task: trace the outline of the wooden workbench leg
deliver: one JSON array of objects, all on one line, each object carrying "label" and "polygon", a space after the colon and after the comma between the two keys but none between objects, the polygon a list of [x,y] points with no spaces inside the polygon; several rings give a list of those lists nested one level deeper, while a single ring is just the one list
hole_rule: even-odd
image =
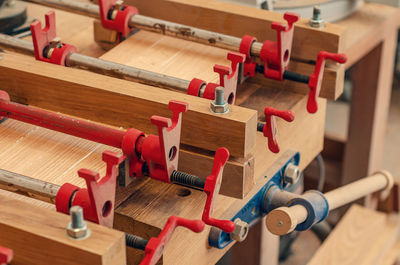
[{"label": "wooden workbench leg", "polygon": [[343,171],[341,183],[343,185],[368,175],[381,168],[383,154],[384,138],[389,107],[393,76],[393,70],[397,40],[397,30],[391,34],[387,34],[387,38],[351,68],[351,75],[353,86],[349,128],[343,164]]},{"label": "wooden workbench leg", "polygon": [[265,222],[265,218],[263,218],[261,222],[260,222],[250,229],[248,236],[244,242],[235,244],[235,245],[232,249],[231,264],[234,265],[277,265],[279,256],[279,237],[272,234],[266,229]]}]

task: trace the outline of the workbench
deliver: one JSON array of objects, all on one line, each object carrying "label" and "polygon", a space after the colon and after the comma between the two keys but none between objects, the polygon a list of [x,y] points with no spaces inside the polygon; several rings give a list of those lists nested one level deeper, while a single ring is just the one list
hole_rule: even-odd
[{"label": "workbench", "polygon": [[[276,173],[277,164],[287,151],[293,150],[301,153],[300,170],[304,169],[323,148],[323,140],[326,99],[335,99],[341,94],[344,75],[343,67],[335,64],[327,64],[321,96],[318,100],[318,112],[312,115],[307,112],[306,87],[286,82],[250,80],[239,87],[235,106],[223,117],[209,113],[209,103],[203,99],[81,70],[57,66],[36,61],[33,57],[6,51],[0,61],[0,83],[14,101],[118,127],[134,127],[153,134],[156,130],[149,117],[154,114],[167,117],[171,116],[166,107],[170,99],[189,102],[189,112],[183,114],[182,135],[179,170],[206,177],[211,171],[213,157],[217,148],[226,145],[232,155],[225,169],[221,192],[214,210],[214,215],[218,217],[249,200],[247,195],[254,192],[253,187]],[[57,31],[63,42],[75,45],[80,53],[185,79],[194,77],[217,82],[218,76],[213,70],[214,64],[228,65],[226,50],[141,30],[107,52],[99,48],[93,38],[93,25],[94,19],[57,10]],[[84,187],[84,181],[77,176],[77,169],[86,168],[105,174],[105,166],[100,157],[104,150],[119,151],[106,146],[12,120],[6,120],[1,125],[0,168],[60,185],[67,182]],[[117,192],[114,228],[146,238],[158,235],[169,216],[176,215],[191,219],[201,218],[205,195],[201,192],[159,182],[149,179],[135,179],[126,189],[118,188]],[[232,25],[244,25],[243,20],[259,39],[275,39],[268,27],[271,23],[267,19],[261,27],[266,31],[254,29],[266,14],[282,21],[280,15],[260,10],[214,1],[153,1],[126,1],[137,6],[143,14],[213,30],[240,36],[249,28],[241,27],[224,27],[227,17],[232,19]],[[323,48],[330,52],[342,52],[344,45],[343,29],[330,24],[323,30],[309,29],[305,19],[299,22],[296,30],[292,57],[296,59],[290,68],[309,74],[314,65],[306,60],[315,60],[317,53]],[[164,253],[162,262],[166,264],[215,264],[234,244],[221,250],[209,247],[207,241],[210,230],[208,226],[202,233],[196,234],[184,229],[177,229]],[[268,151],[265,138],[254,130],[257,120],[264,120],[263,113],[265,106],[296,112],[295,122],[289,123],[278,120],[280,153],[274,154]],[[28,4],[28,16],[42,19],[49,8]],[[144,253],[128,248],[128,261],[135,264],[142,259]],[[314,39],[323,37],[323,41],[316,46]],[[137,104],[137,97],[141,97],[143,103]],[[212,24],[206,17],[214,17]],[[158,9],[149,8],[157,3]],[[270,255],[270,263],[275,261]]]}]

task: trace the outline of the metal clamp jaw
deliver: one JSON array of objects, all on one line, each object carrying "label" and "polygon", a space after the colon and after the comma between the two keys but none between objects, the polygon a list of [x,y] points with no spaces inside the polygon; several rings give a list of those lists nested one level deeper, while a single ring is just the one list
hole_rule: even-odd
[{"label": "metal clamp jaw", "polygon": [[125,157],[116,153],[109,151],[105,151],[102,156],[105,163],[107,164],[106,175],[98,183],[99,177],[99,173],[86,169],[80,169],[78,173],[80,177],[85,179],[86,183],[87,189],[82,188],[68,183],[63,184],[60,188],[56,196],[56,208],[58,212],[69,214],[69,208],[76,205],[83,207],[84,217],[85,219],[111,228],[113,225],[116,184],[116,180],[118,173],[118,165],[123,161]]},{"label": "metal clamp jaw", "polygon": [[274,153],[279,153],[280,149],[277,140],[277,131],[276,118],[274,117],[279,117],[283,119],[288,122],[292,122],[294,120],[295,116],[293,112],[291,111],[281,111],[271,107],[267,107],[264,111],[266,122],[265,124],[259,123],[258,126],[258,130],[263,132],[264,137],[268,138],[268,149]]},{"label": "metal clamp jaw", "polygon": [[[294,27],[293,24],[299,19],[299,15],[289,12],[284,13],[284,18],[287,22],[287,25],[278,22],[274,22],[271,24],[271,28],[277,31],[277,41],[275,42],[268,40],[264,42],[260,52],[260,58],[264,65],[264,73],[265,77],[277,80],[282,81],[284,72],[289,64],[292,45]],[[257,63],[251,58],[251,47],[257,40],[254,36],[245,35],[242,39],[239,49],[240,52],[246,55],[246,60],[244,64],[243,71],[243,76],[255,76]]]},{"label": "metal clamp jaw", "polygon": [[[150,178],[156,179],[165,182],[170,182],[170,177],[173,171],[177,169],[178,163],[180,139],[181,131],[182,113],[187,111],[189,105],[184,102],[174,101],[170,101],[168,107],[173,113],[172,121],[167,118],[156,116],[151,116],[151,122],[158,127],[158,135],[151,135],[145,136],[143,132],[135,129],[129,129],[126,133],[123,139],[122,146],[123,153],[127,156],[124,173],[125,178],[140,177],[146,172]],[[147,166],[146,170],[143,165]]]},{"label": "metal clamp jaw", "polygon": [[220,188],[222,180],[223,170],[226,163],[229,157],[229,151],[225,148],[219,148],[216,152],[214,159],[213,167],[211,175],[208,176],[204,187],[204,191],[207,195],[207,199],[202,216],[202,220],[207,224],[218,228],[227,233],[233,232],[235,228],[235,223],[230,220],[222,220],[216,219],[211,217],[216,199],[216,197],[219,193]]},{"label": "metal clamp jaw", "polygon": [[205,226],[204,222],[197,220],[190,220],[183,218],[175,216],[171,216],[167,221],[163,229],[157,238],[151,238],[146,246],[145,251],[145,256],[140,265],[154,265],[158,262],[162,255],[166,245],[170,239],[176,227],[180,226],[185,227],[196,233],[199,233],[203,231]]},{"label": "metal clamp jaw", "polygon": [[78,51],[74,46],[62,42],[56,38],[55,12],[51,11],[45,15],[46,25],[42,30],[41,22],[37,20],[33,22],[30,26],[34,48],[34,52],[36,60],[38,60],[50,63],[61,65],[67,65],[66,58],[70,53]]},{"label": "metal clamp jaw", "polygon": [[186,94],[190,95],[197,96],[213,100],[215,99],[215,91],[216,87],[224,87],[225,91],[225,101],[233,105],[236,97],[236,92],[238,81],[240,64],[245,61],[245,55],[235,52],[228,52],[227,59],[231,61],[231,67],[219,65],[214,65],[214,72],[219,73],[219,84],[215,83],[208,83],[208,84],[204,81],[196,78],[192,79],[190,83]]},{"label": "metal clamp jaw", "polygon": [[129,27],[129,21],[132,16],[139,13],[137,8],[132,6],[124,5],[123,1],[117,0],[99,0],[98,2],[100,10],[100,18],[102,26],[107,29],[114,30],[118,32],[118,41],[120,42],[124,40],[131,32],[136,29]]},{"label": "metal clamp jaw", "polygon": [[331,53],[324,51],[320,51],[318,55],[314,71],[314,73],[310,75],[308,85],[310,89],[307,105],[307,109],[309,113],[314,113],[318,110],[317,99],[319,95],[321,87],[325,65],[325,61],[328,59],[342,64],[346,62],[347,58],[345,54],[341,54]]},{"label": "metal clamp jaw", "polygon": [[0,265],[5,265],[12,262],[13,257],[13,250],[0,246]]}]

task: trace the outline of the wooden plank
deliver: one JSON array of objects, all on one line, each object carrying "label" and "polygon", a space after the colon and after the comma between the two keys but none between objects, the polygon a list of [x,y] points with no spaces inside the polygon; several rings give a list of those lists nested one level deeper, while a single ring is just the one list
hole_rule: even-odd
[{"label": "wooden plank", "polygon": [[222,146],[228,148],[232,156],[243,157],[249,153],[255,145],[256,123],[256,111],[232,105],[230,112],[224,115],[210,113],[208,100],[166,90],[104,76],[97,74],[36,61],[33,58],[21,55],[3,53],[0,62],[0,81],[2,85],[2,89],[6,90],[14,101],[68,114],[108,124],[127,128],[132,127],[150,133],[157,133],[157,128],[149,121],[152,115],[171,117],[171,113],[167,108],[169,100],[179,100],[189,103],[189,110],[183,116],[181,142],[193,146],[214,151]]},{"label": "wooden plank", "polygon": [[[126,3],[136,6],[140,10],[140,14],[158,18],[226,34],[241,37],[246,34],[256,36],[260,41],[269,40],[275,40],[276,36],[276,32],[271,29],[271,22],[277,21],[282,22],[284,21],[281,14],[246,6],[218,1],[208,0],[150,0],[146,1],[134,0],[127,0]],[[344,42],[343,36],[344,28],[327,22],[324,29],[314,29],[308,26],[308,19],[302,19],[295,25],[292,57],[304,60],[315,60],[319,51],[324,50],[331,52],[341,52],[343,48]]]},{"label": "wooden plank", "polygon": [[393,247],[389,252],[385,258],[384,258],[380,264],[381,265],[397,265],[400,260],[400,241],[397,241],[395,245]]},{"label": "wooden plank", "polygon": [[[191,80],[194,78],[199,78],[209,82],[219,82],[219,75],[212,70],[215,64],[230,66],[230,62],[227,59],[227,50],[158,34],[141,30],[100,57],[102,59],[138,68],[171,76],[186,80]],[[326,68],[321,89],[321,97],[332,99],[337,99],[341,94],[343,89],[344,67],[332,65]],[[309,90],[308,85],[290,81],[281,82],[265,78],[260,74],[255,77],[249,78],[246,84],[253,82],[268,87],[279,88],[303,94],[308,94]],[[314,65],[302,62],[294,62],[289,65],[289,70],[309,75],[314,71]],[[246,85],[239,87],[241,91],[251,88]]]},{"label": "wooden plank", "polygon": [[391,249],[395,242],[397,237],[397,233],[399,229],[399,220],[391,221],[386,214],[367,209],[354,204],[331,233],[310,261],[308,265],[319,264],[379,264],[387,252]]},{"label": "wooden plank", "polygon": [[13,249],[14,253],[14,257],[13,264],[38,264],[42,265],[51,264],[79,264],[83,265],[106,264],[114,265],[121,264],[126,264],[126,256],[125,237],[123,233],[89,222],[87,224],[91,232],[90,236],[86,239],[82,240],[75,240],[69,237],[66,232],[67,225],[70,220],[69,216],[23,202],[0,194],[0,231],[1,235],[0,240],[1,245]]}]

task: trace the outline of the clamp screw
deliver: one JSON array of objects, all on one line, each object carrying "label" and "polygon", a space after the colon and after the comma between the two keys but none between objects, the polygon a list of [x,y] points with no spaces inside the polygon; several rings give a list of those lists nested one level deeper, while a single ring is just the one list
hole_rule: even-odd
[{"label": "clamp screw", "polygon": [[320,10],[319,6],[314,6],[313,11],[313,15],[309,22],[309,25],[314,28],[320,28],[324,27],[324,22],[321,18],[321,8]]},{"label": "clamp screw", "polygon": [[236,218],[234,222],[235,223],[235,227],[234,231],[230,234],[231,239],[240,242],[244,241],[248,235],[249,227],[248,223],[247,223],[243,221],[239,218]]},{"label": "clamp screw", "polygon": [[218,113],[223,114],[229,112],[229,106],[227,102],[225,101],[224,92],[224,88],[222,87],[216,87],[215,92],[215,100],[210,103],[210,110],[214,113]]},{"label": "clamp screw", "polygon": [[284,175],[284,182],[287,183],[294,184],[298,181],[300,176],[300,172],[299,167],[291,163],[292,164],[288,164],[285,170]]},{"label": "clamp screw", "polygon": [[74,206],[70,208],[71,223],[70,221],[67,228],[67,234],[71,237],[77,239],[82,239],[86,238],[90,235],[90,231],[87,227],[87,225],[83,217],[83,211],[81,207],[79,206]]}]

